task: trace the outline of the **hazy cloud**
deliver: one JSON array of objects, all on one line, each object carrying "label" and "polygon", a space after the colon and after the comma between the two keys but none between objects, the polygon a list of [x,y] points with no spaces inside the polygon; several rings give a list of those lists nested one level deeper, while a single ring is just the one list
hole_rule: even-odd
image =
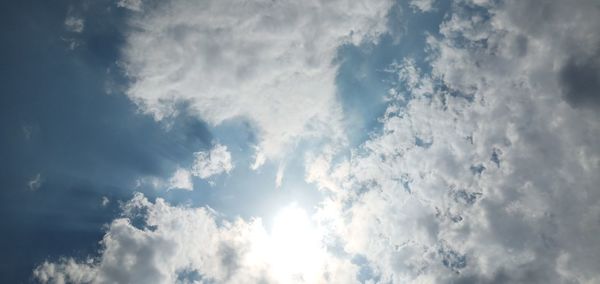
[{"label": "hazy cloud", "polygon": [[64,21],[65,29],[70,32],[79,33],[83,32],[85,26],[83,18],[77,17],[72,15],[68,15]]},{"label": "hazy cloud", "polygon": [[108,197],[104,196],[103,196],[101,201],[101,205],[104,207],[108,206],[110,202],[110,199]]},{"label": "hazy cloud", "polygon": [[409,3],[409,4],[413,9],[418,10],[422,12],[426,12],[431,11],[434,7],[434,5],[436,0],[411,0]]},{"label": "hazy cloud", "polygon": [[141,11],[142,9],[142,4],[143,4],[142,0],[118,0],[117,5],[119,7],[125,8],[134,11]]},{"label": "hazy cloud", "polygon": [[27,182],[27,186],[30,190],[34,191],[40,188],[43,182],[43,181],[42,177],[40,173],[37,173],[32,179]]}]

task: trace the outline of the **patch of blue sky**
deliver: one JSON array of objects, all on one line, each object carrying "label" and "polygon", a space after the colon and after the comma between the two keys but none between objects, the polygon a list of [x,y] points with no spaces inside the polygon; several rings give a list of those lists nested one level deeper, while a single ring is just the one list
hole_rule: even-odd
[{"label": "patch of blue sky", "polygon": [[[406,58],[411,58],[419,69],[426,74],[431,73],[431,68],[427,61],[426,44],[426,39],[428,35],[438,36],[439,32],[439,27],[446,13],[450,8],[450,1],[437,1],[434,9],[425,13],[413,10],[406,1],[398,1],[390,11],[388,17],[388,28],[389,32],[381,37],[377,44],[367,44],[360,46],[347,45],[340,48],[336,59],[340,64],[336,80],[338,95],[342,104],[345,116],[345,125],[350,139],[350,148],[355,148],[370,138],[372,134],[380,132],[382,125],[379,120],[386,110],[388,103],[387,99],[389,88],[404,87],[398,84],[397,74],[387,71],[393,62],[401,62]],[[409,92],[403,92],[407,103],[410,99]]]},{"label": "patch of blue sky", "polygon": [[361,255],[355,255],[351,262],[359,267],[359,271],[357,276],[357,280],[361,283],[379,283],[381,278],[371,266],[369,260],[365,256]]},{"label": "patch of blue sky", "polygon": [[[315,189],[314,185],[308,184],[304,181],[304,153],[313,147],[316,142],[307,140],[299,141],[297,145],[290,146],[289,153],[282,161],[268,161],[262,166],[255,170],[250,167],[254,163],[255,147],[257,143],[256,129],[243,118],[235,118],[217,126],[207,128],[211,138],[210,144],[219,144],[226,145],[228,150],[231,154],[234,167],[229,173],[224,173],[204,179],[193,177],[194,191],[180,190],[168,190],[164,188],[154,188],[150,185],[146,186],[145,192],[152,191],[152,196],[158,196],[175,205],[180,204],[195,206],[209,206],[222,214],[228,219],[239,217],[247,218],[260,217],[267,223],[276,211],[290,204],[295,203],[310,212],[322,197],[320,192]],[[188,157],[180,160],[177,166],[189,169],[193,166],[193,154]],[[282,164],[285,168],[281,186],[277,187],[276,180],[278,169]],[[179,129],[181,119],[177,119],[172,126],[172,130]],[[199,148],[193,151],[207,150],[210,146],[203,147],[199,144]],[[176,169],[172,168],[171,173]],[[198,118],[188,118],[193,120]]]},{"label": "patch of blue sky", "polygon": [[[212,136],[201,122],[183,117],[177,120],[177,127],[167,132],[149,116],[139,114],[134,104],[121,93],[106,94],[106,82],[125,82],[115,68],[121,42],[117,25],[124,20],[117,10],[97,9],[86,17],[86,29],[79,35],[84,43],[72,51],[65,39],[64,21],[70,2],[17,1],[1,3],[2,18],[0,55],[3,63],[0,69],[0,132],[3,138],[0,142],[0,187],[0,213],[3,217],[0,221],[0,226],[5,229],[0,236],[0,250],[2,254],[0,269],[0,283],[22,283],[29,279],[33,267],[50,256],[94,254],[104,233],[103,226],[119,215],[118,202],[130,199],[134,190],[139,190],[152,198],[163,193],[151,188],[134,188],[136,179],[145,176],[169,177],[179,164],[193,158],[193,153],[209,145]],[[35,187],[28,186],[32,179],[37,180]],[[109,202],[103,206],[104,196]]]}]

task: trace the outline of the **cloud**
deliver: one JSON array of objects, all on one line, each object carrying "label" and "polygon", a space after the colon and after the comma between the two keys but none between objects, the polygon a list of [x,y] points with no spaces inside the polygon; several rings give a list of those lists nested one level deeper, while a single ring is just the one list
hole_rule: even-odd
[{"label": "cloud", "polygon": [[170,179],[168,189],[178,189],[193,190],[193,183],[191,179],[191,173],[187,170],[180,168],[178,168]]},{"label": "cloud", "polygon": [[40,131],[39,126],[38,126],[35,124],[33,124],[23,123],[21,127],[22,132],[25,140],[28,141],[32,140]]},{"label": "cloud", "polygon": [[[257,283],[261,282],[276,283],[304,282],[311,283],[308,279],[322,282],[327,280],[348,283],[347,275],[355,275],[356,267],[346,260],[327,255],[327,265],[318,267],[317,270],[304,271],[302,267],[293,268],[297,275],[280,275],[274,267],[282,264],[277,257],[264,248],[272,243],[271,236],[266,230],[259,219],[248,221],[239,219],[232,222],[220,219],[216,213],[209,208],[193,208],[170,205],[161,199],[151,202],[139,193],[123,206],[124,217],[114,220],[109,226],[101,243],[103,247],[99,257],[94,257],[79,261],[72,258],[63,258],[56,262],[44,262],[35,269],[34,278],[43,283],[190,283],[194,281],[214,283]],[[136,219],[140,222],[141,226],[133,225]]]},{"label": "cloud", "polygon": [[186,104],[192,114],[214,126],[233,118],[245,118],[256,127],[258,142],[254,169],[267,160],[280,158],[302,138],[327,138],[340,141],[343,137],[341,108],[336,100],[335,87],[336,66],[333,61],[340,45],[375,41],[385,30],[386,15],[393,2],[387,0],[365,1],[350,1],[346,0],[302,2],[284,1],[194,1],[176,0],[144,11],[133,19],[121,60],[132,83],[126,94],[145,112],[159,120],[178,115],[178,104]]},{"label": "cloud", "polygon": [[[148,176],[137,178],[135,187],[139,188],[143,186],[149,186],[156,189],[165,189],[169,190],[173,189],[194,190],[193,178],[194,176],[206,179],[225,173],[229,173],[235,166],[232,160],[231,154],[225,145],[215,144],[212,149],[193,153],[195,158],[192,166],[188,168],[183,167],[179,167],[175,170],[170,178],[166,179],[154,176]],[[212,185],[214,181],[209,181]]]},{"label": "cloud", "polygon": [[600,58],[600,48],[599,53],[587,58],[572,58],[568,60],[561,69],[559,74],[563,92],[566,100],[573,105],[579,107],[596,107],[600,106]]},{"label": "cloud", "polygon": [[[389,71],[397,75],[397,85],[389,91],[389,105],[380,120],[383,128],[346,157],[339,157],[333,149],[307,156],[306,179],[327,192],[314,217],[328,246],[313,280],[336,283],[355,283],[359,274],[365,281],[390,283],[495,283],[500,282],[595,283],[600,281],[597,269],[600,254],[598,217],[600,213],[600,121],[592,100],[597,70],[594,59],[600,41],[598,4],[592,0],[560,1],[502,1],[457,1],[445,17],[438,34],[427,36],[428,58],[424,67],[411,58],[390,64]],[[281,125],[291,124],[292,134],[317,120],[338,117],[330,112],[320,113],[321,107],[333,107],[335,103],[318,103],[309,112],[299,114],[294,107],[305,106],[305,101],[294,96],[304,94],[317,101],[323,97],[293,90],[280,101],[271,88],[305,83],[309,73],[295,74],[273,59],[291,47],[277,40],[287,34],[279,30],[296,31],[304,16],[286,13],[281,4],[274,4],[280,13],[267,18],[251,3],[247,12],[234,9],[219,14],[220,4],[206,2],[205,12],[198,12],[198,6],[177,1],[168,15],[150,14],[136,22],[142,31],[129,38],[131,46],[156,46],[156,52],[146,47],[128,58],[132,74],[137,80],[128,93],[143,109],[161,118],[174,114],[176,100],[188,100],[199,116],[215,125],[231,117],[244,116],[255,122],[263,135],[260,147],[286,144],[295,133],[282,140],[270,140],[282,134]],[[198,275],[208,281],[231,283],[281,281],[268,254],[257,253],[273,243],[259,219],[227,222],[210,209],[173,206],[158,198],[153,204],[140,194],[124,206],[124,217],[114,220],[108,228],[100,255],[83,261],[68,258],[39,265],[33,275],[43,282],[174,282],[184,275]],[[313,75],[319,78],[335,69],[319,60],[305,62],[309,54],[328,59],[345,37],[330,40],[339,34],[310,35],[311,27],[322,27],[333,22],[308,23],[317,20],[311,18],[302,23],[317,48],[331,53],[289,50],[289,68],[315,66]],[[291,23],[271,26],[274,39],[257,32],[266,26],[258,23],[286,19]],[[252,38],[266,38],[264,47],[251,49]],[[214,165],[211,152],[201,152],[203,164]],[[291,113],[271,126],[272,113],[279,114]],[[292,76],[298,82],[270,80],[279,76]],[[210,57],[197,56],[191,62],[189,54],[201,54],[210,49]],[[256,158],[276,157],[260,149]],[[282,69],[282,75],[269,77],[269,71]],[[342,20],[340,30],[345,30],[344,11],[337,14]],[[180,9],[205,16],[198,20]],[[375,29],[362,33],[361,40],[375,33]],[[170,54],[163,46],[176,41]],[[252,62],[250,70],[243,70],[245,60]],[[347,259],[364,259],[361,266]],[[257,15],[252,22],[246,18],[253,11]],[[234,27],[231,19],[243,19]],[[133,226],[141,218],[145,226]],[[254,90],[267,88],[266,95]],[[223,74],[237,74],[235,80]],[[246,95],[240,102],[231,99]],[[206,75],[199,68],[210,69]],[[212,14],[230,15],[215,18]]]},{"label": "cloud", "polygon": [[83,32],[85,26],[84,19],[82,18],[71,15],[70,15],[68,16],[67,16],[64,22],[65,29],[70,32],[79,33]]},{"label": "cloud", "polygon": [[[596,173],[600,170],[600,127],[598,114],[585,108],[573,107],[572,96],[592,97],[588,90],[596,82],[592,79],[574,89],[565,81],[564,68],[575,68],[576,79],[597,77],[594,63],[572,62],[572,58],[585,58],[597,50],[599,13],[597,3],[593,1],[564,2],[560,1],[505,1],[501,4],[464,2],[456,5],[441,26],[439,37],[429,36],[428,45],[432,73],[424,73],[411,58],[390,66],[398,75],[398,87],[391,90],[391,103],[382,119],[383,130],[342,161],[334,163],[332,157],[325,155],[313,157],[307,169],[307,178],[332,194],[319,212],[323,222],[328,222],[348,253],[365,255],[380,282],[487,283],[505,282],[592,283],[600,281],[600,276],[592,263],[599,263],[600,247],[595,237],[600,231],[597,220],[600,207],[599,177]],[[564,95],[565,89],[574,93]]]},{"label": "cloud", "polygon": [[143,4],[142,0],[118,0],[117,2],[117,6],[120,7],[128,9],[133,11],[137,11],[138,12],[142,10],[142,6]]},{"label": "cloud", "polygon": [[40,188],[43,182],[43,181],[42,177],[40,173],[37,173],[32,179],[27,182],[27,186],[29,189],[30,190],[34,191]]},{"label": "cloud", "polygon": [[430,11],[434,8],[435,0],[411,0],[409,3],[410,7],[421,12],[426,12]]},{"label": "cloud", "polygon": [[230,153],[225,145],[217,144],[208,152],[203,152],[203,151],[194,153],[195,159],[193,167],[192,165],[191,173],[195,176],[205,179],[209,178],[212,176],[217,175],[223,173],[229,173],[234,167]]},{"label": "cloud", "polygon": [[110,201],[110,199],[108,197],[104,196],[103,195],[101,202],[102,207],[105,207],[109,205]]}]

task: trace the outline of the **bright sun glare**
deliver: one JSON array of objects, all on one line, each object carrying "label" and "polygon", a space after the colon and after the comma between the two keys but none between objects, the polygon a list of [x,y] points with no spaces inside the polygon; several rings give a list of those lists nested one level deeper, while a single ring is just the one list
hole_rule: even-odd
[{"label": "bright sun glare", "polygon": [[283,209],[276,215],[272,229],[269,238],[270,242],[268,252],[269,257],[274,274],[280,279],[297,280],[302,280],[306,282],[310,282],[317,277],[323,261],[324,251],[321,241],[321,235],[312,223],[306,211],[294,204]]}]

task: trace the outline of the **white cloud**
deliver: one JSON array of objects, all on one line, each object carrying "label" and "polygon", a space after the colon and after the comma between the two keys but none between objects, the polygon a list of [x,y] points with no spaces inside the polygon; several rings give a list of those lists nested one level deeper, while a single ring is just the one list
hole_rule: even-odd
[{"label": "white cloud", "polygon": [[[193,165],[189,168],[178,167],[169,179],[165,179],[153,176],[147,176],[136,179],[135,189],[144,186],[149,186],[155,189],[166,189],[168,190],[175,189],[194,190],[192,177],[195,176],[204,179],[209,179],[214,176],[230,172],[235,166],[232,160],[231,154],[225,145],[215,144],[211,150],[195,152]],[[213,180],[208,182],[213,184]]]},{"label": "white cloud", "polygon": [[[285,242],[290,240],[304,242],[296,237],[289,239],[285,232],[267,232],[259,219],[248,221],[238,219],[232,222],[220,220],[210,208],[193,208],[172,206],[159,199],[152,203],[139,193],[134,198],[123,206],[124,217],[114,220],[110,225],[102,241],[103,248],[99,257],[80,261],[65,257],[57,262],[44,262],[35,269],[34,277],[43,283],[187,283],[177,278],[186,273],[195,272],[202,276],[203,281],[222,283],[313,283],[327,281],[342,283],[353,283],[352,278],[357,272],[357,268],[347,259],[335,257],[321,249],[323,262],[313,259],[319,265],[309,270],[289,265],[297,263],[298,259],[280,254],[282,252],[269,249],[275,244],[284,244],[283,251],[303,255],[306,251],[297,251],[297,246],[304,248],[313,243],[295,243],[291,247]],[[310,226],[301,214],[292,214],[292,221],[300,222],[302,226]],[[132,220],[141,217],[146,225],[141,227],[132,226]],[[292,225],[286,218],[282,224],[288,226]],[[317,236],[316,248],[320,250],[320,241]],[[294,229],[294,233],[304,233],[300,230]],[[279,273],[293,270],[291,274]],[[286,235],[281,239],[279,233]],[[290,214],[282,214],[284,218]]]},{"label": "white cloud", "polygon": [[144,176],[137,179],[136,180],[134,186],[137,189],[144,186],[149,186],[156,189],[163,187],[168,187],[167,182],[163,179],[153,176]]},{"label": "white cloud", "polygon": [[413,9],[418,10],[422,12],[427,12],[432,10],[433,9],[434,9],[435,0],[411,0],[409,3],[409,4]]},{"label": "white cloud", "polygon": [[126,94],[144,111],[152,114],[158,120],[177,115],[177,103],[186,102],[191,112],[212,125],[218,125],[229,119],[241,117],[256,125],[258,140],[255,168],[267,160],[280,158],[300,139],[314,137],[338,140],[343,138],[341,107],[337,103],[335,93],[336,66],[333,62],[337,48],[344,44],[358,44],[364,41],[374,41],[385,29],[386,14],[392,3],[388,0],[362,1],[339,0],[333,1],[192,1],[178,0],[162,4],[139,15],[133,20],[122,59],[127,72],[133,82]]},{"label": "white cloud", "polygon": [[191,179],[191,173],[187,170],[182,168],[178,168],[173,175],[169,180],[169,184],[168,189],[178,189],[193,190],[193,183]]},{"label": "white cloud", "polygon": [[118,0],[117,2],[117,6],[120,7],[128,9],[134,11],[138,11],[138,12],[142,10],[142,6],[143,4],[142,0]]},{"label": "white cloud", "polygon": [[[496,282],[596,283],[600,277],[594,264],[599,262],[600,247],[596,237],[600,232],[597,220],[600,207],[599,177],[600,165],[600,127],[597,106],[588,90],[566,86],[564,71],[569,64],[591,73],[589,85],[593,87],[597,69],[594,60],[589,66],[571,58],[589,58],[598,51],[600,20],[597,3],[590,1],[563,2],[559,1],[505,1],[500,7],[487,2],[481,9],[490,12],[479,14],[458,4],[442,26],[440,38],[429,37],[433,76],[423,74],[412,60],[392,65],[397,71],[402,85],[391,92],[395,98],[382,120],[384,124],[381,134],[369,140],[346,161],[334,164],[327,155],[310,158],[306,178],[333,193],[321,209],[320,216],[345,243],[344,248],[350,253],[365,255],[383,282],[471,283]],[[582,91],[584,96],[564,92]],[[412,98],[406,103],[402,97],[408,94]],[[577,100],[588,101],[588,105],[577,104]]]},{"label": "white cloud", "polygon": [[102,207],[105,207],[109,205],[110,201],[110,199],[108,197],[104,196],[103,195],[101,202]]},{"label": "white cloud", "polygon": [[82,18],[71,15],[68,15],[65,20],[64,23],[65,29],[70,32],[79,33],[83,32],[85,26],[84,19]]},{"label": "white cloud", "polygon": [[37,173],[32,179],[27,182],[27,186],[30,190],[34,191],[40,188],[43,182],[43,181],[42,177],[40,173]]},{"label": "white cloud", "polygon": [[284,178],[285,164],[283,163],[281,163],[278,167],[275,180],[275,184],[277,188],[281,187]]},{"label": "white cloud", "polygon": [[203,151],[194,153],[195,159],[194,164],[191,170],[191,174],[199,177],[205,179],[209,178],[212,176],[217,175],[223,173],[229,173],[234,167],[232,162],[231,155],[227,148],[227,146],[219,144],[215,144],[210,151],[206,152]]}]

